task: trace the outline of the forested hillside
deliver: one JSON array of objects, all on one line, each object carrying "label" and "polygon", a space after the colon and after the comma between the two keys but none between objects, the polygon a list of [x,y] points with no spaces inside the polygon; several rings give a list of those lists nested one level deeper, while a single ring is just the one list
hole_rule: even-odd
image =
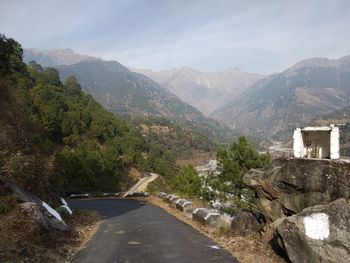
[{"label": "forested hillside", "polygon": [[[165,139],[164,136],[151,137],[159,143],[166,142],[165,147],[170,148],[176,152],[177,156],[182,156],[199,149],[206,151],[209,144],[211,149],[218,142],[226,141],[232,139],[233,135],[232,131],[226,126],[212,119],[206,117],[195,108],[191,106],[146,76],[131,71],[121,64],[116,61],[106,61],[88,56],[75,53],[68,49],[48,50],[41,50],[25,49],[24,60],[27,64],[32,60],[40,61],[47,65],[53,65],[60,73],[61,81],[72,75],[76,77],[81,85],[83,90],[90,94],[107,109],[119,116],[123,116],[128,120],[132,118],[137,128],[141,127],[140,131],[145,132],[141,126],[147,125],[157,126],[159,121],[170,124],[165,126],[171,131]],[[182,143],[176,138],[184,137],[190,139],[191,143],[186,143],[180,147]],[[151,133],[144,134],[149,139]],[[67,54],[71,54],[70,58]]]},{"label": "forested hillside", "polygon": [[197,133],[197,136],[206,137],[207,143],[214,139],[221,141],[226,137],[232,138],[232,131],[226,126],[212,119],[206,117],[197,109],[180,99],[172,93],[162,87],[157,83],[145,76],[131,71],[119,63],[115,61],[90,60],[66,66],[56,66],[57,70],[61,73],[61,80],[65,80],[68,76],[73,75],[78,79],[82,86],[83,90],[89,93],[107,109],[118,115],[126,115],[127,117],[146,118],[150,117],[165,118],[191,130],[192,133]]},{"label": "forested hillside", "polygon": [[154,117],[151,116],[147,117],[136,117],[132,118],[132,122],[138,129],[144,137],[146,141],[157,143],[175,154],[177,158],[187,158],[196,153],[204,153],[215,152],[218,148],[218,142],[215,138],[215,136],[210,136],[210,134],[204,135],[202,133],[206,131],[196,132],[196,128],[195,123],[189,122],[182,122],[161,117]]},{"label": "forested hillside", "polygon": [[129,183],[128,172],[129,168],[134,167],[144,171],[155,171],[170,177],[176,170],[174,166],[174,155],[169,151],[161,147],[145,141],[142,135],[122,118],[118,118],[106,110],[90,96],[81,91],[81,87],[75,77],[67,77],[65,83],[61,82],[58,72],[52,68],[43,69],[38,63],[31,62],[29,66],[23,63],[21,46],[14,40],[0,35],[0,102],[2,109],[0,117],[0,179],[16,182],[20,186],[41,196],[48,195],[49,191],[62,191],[66,192],[86,190],[93,191],[119,191]]}]

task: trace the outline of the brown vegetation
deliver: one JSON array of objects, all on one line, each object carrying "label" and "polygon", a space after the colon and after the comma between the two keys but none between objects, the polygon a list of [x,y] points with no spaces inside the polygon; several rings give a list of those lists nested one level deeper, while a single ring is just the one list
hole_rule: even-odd
[{"label": "brown vegetation", "polygon": [[97,230],[98,227],[99,217],[96,213],[91,211],[75,210],[72,217],[66,217],[65,222],[71,227],[68,233],[57,231],[48,231],[31,221],[21,210],[19,206],[16,206],[5,214],[0,214],[0,257],[2,261],[9,262],[60,262],[71,259],[74,254],[88,241]]}]

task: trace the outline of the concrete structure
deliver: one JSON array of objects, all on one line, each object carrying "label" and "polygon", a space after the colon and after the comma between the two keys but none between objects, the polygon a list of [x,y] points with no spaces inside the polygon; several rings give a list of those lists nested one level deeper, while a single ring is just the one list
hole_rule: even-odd
[{"label": "concrete structure", "polygon": [[197,221],[201,223],[207,227],[217,228],[219,226],[221,219],[221,214],[217,211],[207,210],[209,209],[203,208],[198,208],[194,210],[192,214],[193,218],[193,220]]},{"label": "concrete structure", "polygon": [[170,198],[170,206],[174,208],[176,208],[176,203],[179,199],[180,201],[180,197],[176,196],[174,196]]},{"label": "concrete structure", "polygon": [[165,192],[160,192],[159,195],[159,197],[163,199],[163,200],[167,200],[166,199],[168,195],[169,194],[163,193]]},{"label": "concrete structure", "polygon": [[293,150],[295,158],[306,158],[329,159],[339,159],[340,156],[339,151],[339,128],[333,125],[325,127],[315,127],[295,128],[293,136]]},{"label": "concrete structure", "polygon": [[170,203],[172,198],[177,196],[170,194],[166,197],[166,199],[165,200]]},{"label": "concrete structure", "polygon": [[192,213],[193,209],[193,203],[185,199],[179,199],[176,203],[176,208],[181,211],[185,213]]}]

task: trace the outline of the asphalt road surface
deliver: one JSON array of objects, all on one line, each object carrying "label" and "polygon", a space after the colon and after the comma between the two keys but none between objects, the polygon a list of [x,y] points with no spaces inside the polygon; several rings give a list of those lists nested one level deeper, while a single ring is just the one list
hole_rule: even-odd
[{"label": "asphalt road surface", "polygon": [[160,208],[140,201],[129,199],[105,199],[101,200],[70,200],[69,203],[72,208],[80,208],[98,211],[103,219],[97,232],[87,244],[85,248],[76,254],[72,262],[115,263],[190,263],[197,263],[218,262],[222,263],[231,262],[238,262],[237,260],[207,237],[196,231],[188,225],[178,220]]}]

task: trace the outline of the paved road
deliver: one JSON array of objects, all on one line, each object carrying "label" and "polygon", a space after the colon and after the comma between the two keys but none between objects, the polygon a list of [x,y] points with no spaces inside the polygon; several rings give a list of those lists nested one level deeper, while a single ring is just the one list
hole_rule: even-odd
[{"label": "paved road", "polygon": [[159,175],[154,173],[150,173],[150,175],[142,178],[128,191],[124,194],[124,197],[128,196],[130,194],[137,192],[144,192],[147,188],[148,184],[150,183],[159,177]]},{"label": "paved road", "polygon": [[88,243],[85,249],[82,250],[74,257],[73,262],[81,262],[142,263],[193,263],[198,262],[202,263],[213,262],[218,262],[222,263],[231,262],[239,262],[226,251],[220,248],[212,241],[189,226],[170,215],[160,208],[153,205],[130,199],[105,199],[103,200],[73,200],[69,201],[70,207],[95,210],[102,214],[103,220],[98,231]]}]

